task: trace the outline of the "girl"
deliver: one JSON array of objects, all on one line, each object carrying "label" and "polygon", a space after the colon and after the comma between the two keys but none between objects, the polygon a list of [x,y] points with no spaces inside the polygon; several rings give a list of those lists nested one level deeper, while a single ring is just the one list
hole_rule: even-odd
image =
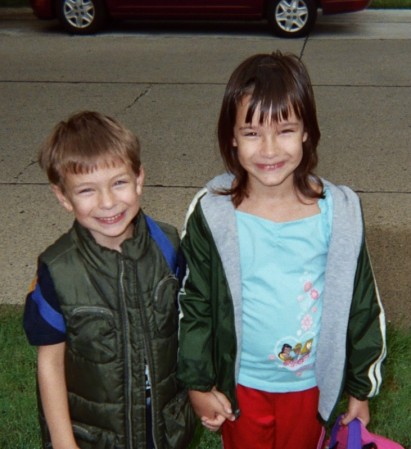
[{"label": "girl", "polygon": [[349,394],[348,409],[344,419],[345,424],[357,417],[365,424],[369,422],[368,398],[378,394],[381,382],[381,365],[385,355],[384,316],[365,244],[360,202],[356,194],[347,187],[336,186],[316,176],[313,171],[317,164],[317,147],[320,136],[312,87],[306,68],[296,56],[278,53],[254,55],[243,62],[232,74],[225,91],[218,126],[220,151],[228,172],[212,180],[194,199],[189,209],[183,234],[182,247],[188,263],[188,271],[180,296],[181,316],[180,325],[179,378],[187,386],[193,406],[205,427],[217,431],[221,425],[224,449],[312,449],[321,446],[324,432],[321,421],[328,421],[343,389]]}]

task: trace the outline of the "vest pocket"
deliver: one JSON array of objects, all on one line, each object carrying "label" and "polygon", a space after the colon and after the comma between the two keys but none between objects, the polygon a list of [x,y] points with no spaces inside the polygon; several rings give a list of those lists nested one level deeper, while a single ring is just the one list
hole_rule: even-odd
[{"label": "vest pocket", "polygon": [[90,426],[83,424],[73,423],[72,427],[75,438],[78,445],[81,449],[112,449],[119,446],[114,443],[116,443],[116,438],[114,433]]},{"label": "vest pocket", "polygon": [[170,402],[165,405],[162,413],[165,426],[165,437],[167,448],[172,449],[179,447],[186,447],[192,440],[197,422],[192,408],[189,402],[188,396],[186,391],[180,391]]},{"label": "vest pocket", "polygon": [[72,314],[67,321],[67,326],[68,344],[73,353],[89,361],[96,363],[107,363],[115,359],[117,351],[117,344],[114,319],[113,313],[108,309],[96,306],[83,306],[74,309]]},{"label": "vest pocket", "polygon": [[177,279],[174,275],[169,275],[158,283],[154,292],[154,314],[157,330],[157,334],[162,337],[166,337],[177,331],[178,316],[177,305],[177,296],[179,284]]}]

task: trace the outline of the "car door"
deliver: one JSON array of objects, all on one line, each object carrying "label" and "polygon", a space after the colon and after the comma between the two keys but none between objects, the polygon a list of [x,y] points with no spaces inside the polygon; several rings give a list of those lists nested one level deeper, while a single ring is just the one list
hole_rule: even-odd
[{"label": "car door", "polygon": [[107,4],[110,11],[113,16],[122,15],[120,16],[130,15],[130,17],[156,17],[160,18],[173,17],[213,17],[218,18],[254,15],[261,13],[263,0],[107,0]]}]

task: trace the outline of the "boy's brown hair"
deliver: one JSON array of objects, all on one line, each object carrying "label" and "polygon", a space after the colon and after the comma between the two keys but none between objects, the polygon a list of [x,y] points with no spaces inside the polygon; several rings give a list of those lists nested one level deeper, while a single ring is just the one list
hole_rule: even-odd
[{"label": "boy's brown hair", "polygon": [[45,170],[50,182],[64,190],[64,178],[67,173],[79,174],[92,172],[98,167],[114,165],[119,162],[130,164],[135,174],[139,175],[141,166],[139,141],[136,135],[113,118],[94,111],[82,111],[71,116],[65,121],[59,122],[41,148],[38,159],[41,168]]},{"label": "boy's brown hair", "polygon": [[[271,54],[259,54],[249,57],[236,68],[228,81],[222,103],[218,124],[218,136],[220,151],[227,170],[235,175],[235,182],[231,189],[219,193],[231,195],[234,206],[238,206],[247,195],[247,173],[239,162],[237,149],[233,146],[234,130],[238,107],[245,96],[250,95],[250,102],[246,117],[246,121],[251,123],[255,111],[260,108],[260,123],[269,120],[277,122],[281,119],[287,119],[292,110],[303,124],[308,136],[307,140],[303,143],[303,159],[295,171],[294,181],[297,191],[309,198],[318,198],[323,196],[323,186],[321,180],[312,172],[318,163],[317,148],[320,137],[320,132],[317,119],[314,95],[309,75],[303,63],[294,54],[283,54],[278,51]],[[312,187],[312,181],[321,187],[319,192]]]}]

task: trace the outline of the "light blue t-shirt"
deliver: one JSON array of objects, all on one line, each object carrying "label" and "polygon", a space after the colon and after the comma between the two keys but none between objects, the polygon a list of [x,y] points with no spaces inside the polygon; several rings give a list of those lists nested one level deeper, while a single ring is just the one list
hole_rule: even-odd
[{"label": "light blue t-shirt", "polygon": [[321,212],[316,215],[290,222],[278,223],[239,211],[236,214],[239,237],[243,304],[243,338],[240,359],[239,383],[245,386],[269,392],[303,391],[316,385],[314,368],[322,308],[322,301],[326,262],[331,231],[332,215],[332,202],[330,192],[325,190],[326,198],[319,200],[318,204]]}]

